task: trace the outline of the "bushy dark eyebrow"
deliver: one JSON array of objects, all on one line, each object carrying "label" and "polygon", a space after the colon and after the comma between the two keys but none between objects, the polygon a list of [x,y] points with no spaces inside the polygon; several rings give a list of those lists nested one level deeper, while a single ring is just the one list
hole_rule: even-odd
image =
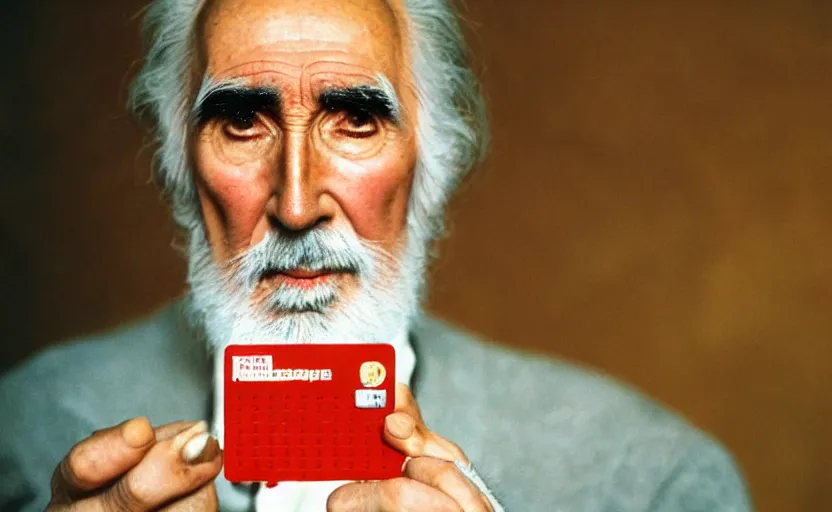
[{"label": "bushy dark eyebrow", "polygon": [[342,88],[331,88],[323,91],[320,95],[318,100],[320,105],[327,110],[357,111],[384,119],[397,124],[400,122],[400,110],[396,99],[392,97],[384,90],[378,87],[366,85]]},{"label": "bushy dark eyebrow", "polygon": [[228,86],[221,86],[205,94],[194,107],[193,114],[194,123],[198,126],[214,119],[247,119],[255,113],[265,111],[278,111],[280,100],[279,92],[273,88],[263,87],[248,87],[237,85]]}]

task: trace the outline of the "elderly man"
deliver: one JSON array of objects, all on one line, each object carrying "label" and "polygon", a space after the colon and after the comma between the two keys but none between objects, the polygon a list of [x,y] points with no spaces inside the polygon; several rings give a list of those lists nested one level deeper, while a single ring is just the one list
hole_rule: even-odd
[{"label": "elderly man", "polygon": [[[483,108],[452,10],[443,0],[158,0],[146,11],[150,50],[132,91],[135,107],[151,116],[158,134],[160,171],[178,223],[188,235],[189,296],[153,317],[114,333],[50,350],[4,377],[0,386],[3,434],[0,440],[0,509],[8,510],[107,510],[498,511],[744,511],[750,508],[741,479],[729,458],[716,444],[651,403],[609,381],[567,365],[497,348],[420,314],[419,305],[430,246],[442,230],[444,205],[456,185],[481,155],[486,131]],[[408,457],[398,478],[368,482],[285,482],[271,488],[254,483],[233,485],[222,477],[222,348],[229,344],[350,342],[388,342],[396,348],[397,410],[385,419],[384,441]]]}]

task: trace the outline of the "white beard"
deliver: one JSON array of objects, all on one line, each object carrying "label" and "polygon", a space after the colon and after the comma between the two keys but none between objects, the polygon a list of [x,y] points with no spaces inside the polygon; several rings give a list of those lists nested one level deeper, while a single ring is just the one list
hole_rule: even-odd
[{"label": "white beard", "polygon": [[[311,238],[320,241],[309,245],[277,233],[268,233],[262,241],[226,265],[216,264],[202,226],[191,232],[189,247],[190,320],[203,330],[211,347],[219,351],[229,344],[249,344],[387,342],[407,326],[418,311],[423,288],[427,245],[407,236],[407,241],[400,244],[398,258],[360,239],[351,229],[320,229]],[[280,287],[255,304],[251,294],[264,271],[279,266],[295,268],[299,257],[304,257],[305,265],[317,269],[341,265],[350,262],[355,266],[358,289],[346,298],[335,285],[323,283],[310,290]]]}]

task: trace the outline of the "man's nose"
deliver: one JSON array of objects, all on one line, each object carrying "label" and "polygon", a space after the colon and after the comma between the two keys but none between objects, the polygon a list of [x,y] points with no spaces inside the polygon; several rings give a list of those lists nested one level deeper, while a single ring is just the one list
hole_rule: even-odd
[{"label": "man's nose", "polygon": [[324,189],[320,173],[316,173],[309,154],[308,140],[304,133],[290,132],[285,135],[282,154],[275,171],[273,193],[268,205],[268,214],[272,223],[291,231],[300,231],[311,228],[330,219],[332,212],[328,210],[323,193]]}]

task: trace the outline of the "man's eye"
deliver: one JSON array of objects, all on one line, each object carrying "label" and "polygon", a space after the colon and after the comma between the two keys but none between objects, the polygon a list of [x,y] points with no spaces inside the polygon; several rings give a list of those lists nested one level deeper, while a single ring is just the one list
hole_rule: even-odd
[{"label": "man's eye", "polygon": [[343,134],[351,137],[360,138],[370,137],[378,132],[378,126],[376,120],[372,114],[364,111],[356,110],[358,111],[345,112],[339,124],[339,131]]},{"label": "man's eye", "polygon": [[253,113],[247,113],[241,115],[235,116],[227,120],[223,124],[223,129],[226,134],[233,138],[249,138],[256,137],[259,133],[259,126],[257,114]]},{"label": "man's eye", "polygon": [[322,141],[330,148],[341,155],[350,158],[369,158],[383,147],[389,138],[390,126],[386,123],[376,114],[365,109],[346,109],[340,108],[330,110],[324,114],[317,128]]},{"label": "man's eye", "polygon": [[220,116],[216,116],[202,128],[201,138],[211,144],[217,156],[227,163],[234,165],[239,165],[262,160],[269,157],[277,147],[279,142],[279,133],[274,124],[265,113],[254,112],[249,115],[245,113]]}]

